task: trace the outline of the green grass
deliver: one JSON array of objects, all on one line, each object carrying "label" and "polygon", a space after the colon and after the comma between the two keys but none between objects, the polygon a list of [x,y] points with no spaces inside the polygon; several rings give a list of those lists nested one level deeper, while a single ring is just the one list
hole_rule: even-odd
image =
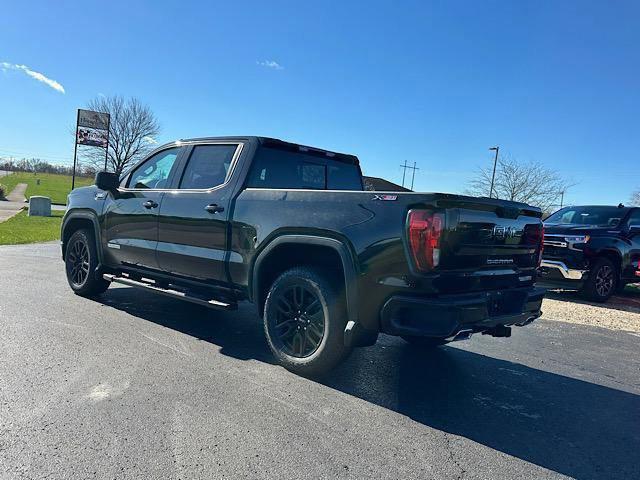
[{"label": "green grass", "polygon": [[0,224],[0,245],[8,245],[41,242],[55,240],[60,238],[60,233],[61,223],[64,211],[52,211],[52,217],[29,217],[25,209],[13,217]]},{"label": "green grass", "polygon": [[[71,189],[72,177],[67,175],[50,174],[42,173],[15,172],[6,176],[0,178],[0,183],[6,186],[6,194],[8,195],[18,183],[27,183],[28,186],[25,195],[27,199],[31,196],[38,195],[50,197],[52,202],[58,204],[66,204],[67,196]],[[93,178],[83,177],[76,177],[76,187],[90,185],[93,183]],[[40,184],[36,184],[39,178]]]}]

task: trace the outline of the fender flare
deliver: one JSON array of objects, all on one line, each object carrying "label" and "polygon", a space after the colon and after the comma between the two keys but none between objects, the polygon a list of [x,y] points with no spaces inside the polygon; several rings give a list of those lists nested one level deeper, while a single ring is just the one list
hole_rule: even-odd
[{"label": "fender flare", "polygon": [[377,337],[377,331],[373,340],[369,339],[372,335],[364,339],[365,334],[358,320],[358,300],[357,273],[353,255],[345,243],[334,238],[313,235],[297,234],[283,234],[270,241],[260,252],[254,261],[250,277],[251,281],[250,292],[252,301],[257,302],[260,296],[259,276],[261,265],[273,250],[280,246],[288,244],[299,244],[321,246],[330,248],[336,251],[340,257],[343,269],[345,288],[345,293],[348,321],[345,330],[345,343],[352,346],[371,344]]},{"label": "fender flare", "polygon": [[[61,228],[61,244],[65,236],[65,232],[70,222],[77,219],[88,220],[92,222],[94,230],[94,234],[96,241],[96,248],[98,255],[99,266],[103,264],[103,256],[100,226],[96,214],[90,211],[84,210],[69,210],[65,216]],[[63,248],[63,257],[64,255],[64,246]]]}]

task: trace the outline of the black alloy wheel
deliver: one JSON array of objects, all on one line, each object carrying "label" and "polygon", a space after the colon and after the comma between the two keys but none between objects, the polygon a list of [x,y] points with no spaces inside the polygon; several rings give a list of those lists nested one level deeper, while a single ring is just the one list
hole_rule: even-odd
[{"label": "black alloy wheel", "polygon": [[344,332],[347,321],[347,312],[344,294],[339,286],[342,273],[311,266],[299,266],[290,269],[279,275],[271,285],[265,300],[263,314],[265,336],[270,349],[280,364],[294,373],[306,376],[315,376],[327,373],[347,357],[352,349],[345,344]]},{"label": "black alloy wheel", "polygon": [[99,265],[97,248],[93,232],[89,229],[81,229],[74,232],[69,239],[65,251],[65,267],[67,279],[71,288],[76,294],[84,296],[90,296],[97,295],[104,292],[109,286],[111,282],[104,280],[98,271]]},{"label": "black alloy wheel", "polygon": [[597,302],[605,302],[615,293],[618,288],[618,284],[620,280],[618,271],[611,259],[605,257],[601,257],[593,261],[588,276],[582,289],[582,294],[589,300]]},{"label": "black alloy wheel", "polygon": [[74,238],[74,242],[68,246],[67,259],[67,273],[70,281],[75,287],[80,288],[85,284],[90,272],[90,260],[89,249],[83,237]]},{"label": "black alloy wheel", "polygon": [[304,285],[293,285],[280,291],[275,299],[275,318],[273,324],[274,339],[283,352],[293,357],[300,358],[308,357],[316,351],[323,339],[325,328],[325,318],[321,303],[316,294]]},{"label": "black alloy wheel", "polygon": [[595,285],[595,289],[599,296],[603,297],[610,296],[613,292],[615,283],[614,270],[608,265],[604,265],[596,272]]}]

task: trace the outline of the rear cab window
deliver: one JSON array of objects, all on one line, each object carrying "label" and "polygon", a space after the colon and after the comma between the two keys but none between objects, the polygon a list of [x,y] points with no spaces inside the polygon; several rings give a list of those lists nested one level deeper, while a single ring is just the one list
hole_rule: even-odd
[{"label": "rear cab window", "polygon": [[300,189],[339,190],[363,191],[361,172],[357,163],[351,163],[331,158],[330,154],[313,153],[305,152],[302,146],[299,151],[262,146],[257,150],[246,185],[251,188]]},{"label": "rear cab window", "polygon": [[232,164],[235,153],[238,147],[238,144],[210,144],[206,145],[195,145],[190,155],[179,184],[179,189],[194,189],[198,190],[215,188],[225,183],[228,177]]}]

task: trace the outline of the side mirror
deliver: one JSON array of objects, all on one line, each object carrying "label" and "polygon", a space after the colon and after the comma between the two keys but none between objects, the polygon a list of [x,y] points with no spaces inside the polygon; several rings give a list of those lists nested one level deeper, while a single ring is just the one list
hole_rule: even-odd
[{"label": "side mirror", "polygon": [[108,191],[115,191],[118,189],[120,181],[119,177],[116,173],[101,171],[96,174],[95,181],[95,185],[100,189]]}]

